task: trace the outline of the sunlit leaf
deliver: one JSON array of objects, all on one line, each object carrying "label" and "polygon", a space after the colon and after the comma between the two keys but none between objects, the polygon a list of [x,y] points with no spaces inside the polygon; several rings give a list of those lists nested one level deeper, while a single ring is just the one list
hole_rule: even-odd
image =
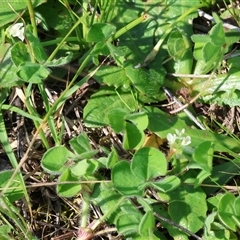
[{"label": "sunlit leaf", "polygon": [[152,178],[165,175],[167,170],[167,161],[165,155],[160,151],[154,148],[145,147],[140,149],[134,154],[132,161],[131,168],[131,169],[134,174],[134,175],[143,180],[148,180]]},{"label": "sunlit leaf", "polygon": [[201,171],[196,178],[195,187],[199,185],[201,183],[208,177],[211,175],[212,170],[213,152],[214,154],[213,144],[210,142],[206,141],[197,146],[193,154],[193,158],[195,162],[191,162],[189,166],[189,169],[201,169]]},{"label": "sunlit leaf", "polygon": [[64,165],[68,160],[69,159],[74,157],[75,155],[66,148],[67,147],[62,146],[59,146],[51,148],[50,149],[46,151],[42,158],[41,163],[41,165],[45,171],[49,172],[52,174],[58,174],[64,171]]},{"label": "sunlit leaf", "polygon": [[31,83],[36,83],[36,84],[40,83],[47,78],[51,71],[47,68],[42,65],[35,63],[28,62],[24,64],[23,64],[20,66],[19,67],[17,74],[21,80]]},{"label": "sunlit leaf", "polygon": [[123,132],[124,136],[123,141],[123,145],[124,149],[128,150],[133,149],[135,149],[139,147],[143,144],[145,135],[143,131],[144,130],[141,130],[134,124],[130,122],[126,122],[125,125],[124,131]]},{"label": "sunlit leaf", "polygon": [[[204,192],[200,188],[196,189],[192,186],[183,185],[178,188],[168,193],[172,199],[169,204],[169,208],[168,212],[174,222],[184,227],[190,231],[195,233],[202,228],[204,224],[204,220],[206,216],[207,208],[206,199],[205,201],[206,196]],[[177,238],[177,235],[173,236]]]},{"label": "sunlit leaf", "polygon": [[18,67],[14,64],[14,63],[11,58],[11,51],[10,44],[9,46],[7,43],[6,48],[2,54],[1,58],[0,67],[0,77],[1,75],[0,83],[0,87],[7,88],[5,87],[10,87],[19,85],[20,84],[24,82],[17,76]]},{"label": "sunlit leaf", "polygon": [[149,212],[146,212],[141,220],[141,221],[139,225],[139,232],[142,236],[149,237],[150,240],[153,234],[153,230],[155,226],[155,223],[153,213],[152,211],[147,211]]},{"label": "sunlit leaf", "polygon": [[[14,1],[16,0],[11,0],[5,1],[1,1],[0,16],[1,16],[0,27],[1,27],[8,23],[13,21],[18,18],[18,14],[17,16],[16,12],[20,14],[23,10],[27,9],[27,2],[24,0],[20,0]],[[46,2],[46,0],[33,0],[32,3],[34,7],[35,7],[40,4]]]},{"label": "sunlit leaf", "polygon": [[21,42],[17,42],[16,45],[15,43],[11,50],[11,56],[12,60],[16,66],[18,66],[26,62],[30,62],[31,60],[25,44]]},{"label": "sunlit leaf", "polygon": [[231,193],[226,193],[226,194],[222,196],[219,202],[218,211],[218,216],[222,223],[230,229],[235,232],[236,230],[236,223],[234,220],[235,211],[234,210],[234,206],[235,196]]},{"label": "sunlit leaf", "polygon": [[225,35],[223,26],[222,22],[217,23],[215,26],[214,25],[210,32],[210,39],[211,43],[215,46],[222,47],[225,42]]},{"label": "sunlit leaf", "polygon": [[89,139],[86,133],[84,132],[80,134],[77,137],[73,138],[69,141],[70,144],[72,149],[75,151],[77,152],[75,153],[81,154],[92,150],[91,143],[90,145]]},{"label": "sunlit leaf", "polygon": [[149,185],[154,188],[157,189],[162,192],[167,192],[171,191],[175,189],[179,186],[181,182],[179,178],[175,176],[168,176],[158,181],[149,182]]},{"label": "sunlit leaf", "polygon": [[[64,184],[58,184],[56,189],[58,194],[63,197],[72,197],[78,193],[82,188],[81,184],[79,183],[68,183]],[[70,171],[69,169],[66,169],[61,175],[58,180],[60,183],[63,182],[72,181],[76,181],[80,180],[78,178],[73,176]]]},{"label": "sunlit leaf", "polygon": [[159,109],[154,107],[144,107],[149,117],[149,122],[148,129],[156,134],[162,138],[166,138],[167,134],[170,133],[174,134],[176,129],[180,130],[185,129],[185,135],[191,137],[191,146],[194,147],[198,146],[201,143],[205,141],[209,141],[214,143],[214,150],[222,152],[223,151],[229,151],[229,149],[237,152],[240,148],[239,143],[232,138],[227,136],[207,131],[204,131],[196,129],[192,129],[187,125],[185,121],[181,120],[179,117],[167,114]]},{"label": "sunlit leaf", "polygon": [[116,133],[120,133],[124,128],[126,123],[124,120],[124,116],[127,115],[128,111],[125,110],[127,109],[113,109],[113,110],[109,112],[108,116],[108,120],[111,127]]},{"label": "sunlit leaf", "polygon": [[127,111],[128,112],[134,111],[135,108],[136,110],[136,103],[134,97],[131,93],[122,91],[123,90],[118,90],[119,93],[121,97],[120,99],[114,88],[106,87],[99,90],[94,94],[92,95],[84,109],[84,123],[89,127],[96,127],[106,125],[109,123],[108,117],[108,113],[115,109],[123,109]]},{"label": "sunlit leaf", "polygon": [[139,189],[139,187],[143,182],[143,180],[142,180],[137,177],[131,172],[130,165],[127,161],[121,161],[117,163],[112,170],[112,180],[115,188],[122,194],[126,196],[142,196],[143,192],[143,190]]},{"label": "sunlit leaf", "polygon": [[87,36],[86,40],[89,42],[99,42],[107,40],[109,37],[113,35],[116,29],[117,28],[113,25],[106,23],[96,23],[92,25],[87,34]]}]

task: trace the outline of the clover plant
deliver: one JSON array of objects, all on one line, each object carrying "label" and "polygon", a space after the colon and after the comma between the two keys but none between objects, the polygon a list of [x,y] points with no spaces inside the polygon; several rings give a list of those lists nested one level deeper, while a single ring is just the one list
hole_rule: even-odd
[{"label": "clover plant", "polygon": [[[0,71],[0,141],[13,168],[0,172],[0,204],[1,222],[0,233],[3,239],[9,239],[11,231],[16,233],[15,226],[22,231],[19,239],[36,239],[28,229],[27,222],[12,203],[24,196],[31,216],[31,203],[21,168],[28,158],[36,140],[40,136],[45,152],[41,159],[41,166],[45,174],[49,174],[57,182],[56,193],[62,198],[70,198],[81,195],[82,205],[79,211],[81,216],[77,233],[77,240],[92,239],[97,233],[98,226],[104,222],[114,226],[116,231],[126,239],[191,239],[238,239],[240,223],[239,196],[228,191],[227,183],[235,181],[234,177],[239,173],[240,162],[238,154],[240,147],[238,138],[224,134],[194,128],[185,114],[171,115],[161,110],[158,104],[166,99],[163,86],[175,91],[185,87],[189,90],[189,98],[200,97],[201,102],[225,104],[232,106],[239,106],[239,59],[228,55],[239,40],[239,28],[226,29],[223,17],[230,12],[230,7],[220,17],[213,13],[211,29],[205,34],[197,34],[192,24],[194,19],[198,17],[199,9],[210,8],[219,1],[182,0],[168,1],[115,1],[46,1],[38,0],[30,1],[16,0],[2,3],[0,11],[1,20]],[[3,110],[13,111],[33,121],[35,130],[25,154],[18,163],[9,139],[4,117]],[[63,144],[63,133],[65,129],[65,105],[87,86],[90,79],[95,81],[98,86],[87,100],[86,105],[82,106],[82,116],[83,131]],[[86,128],[107,128],[123,141],[121,147],[125,155],[113,145],[108,149],[92,144]],[[64,81],[65,87],[56,99],[50,102],[46,89],[48,81],[52,76],[61,81],[66,75],[71,77]],[[26,111],[6,103],[10,92],[15,86],[26,107]],[[38,112],[32,96],[36,88],[43,101],[42,114]],[[98,206],[102,214],[99,218],[93,220],[90,216],[90,204]],[[78,67],[71,74],[65,69],[59,69],[73,64]],[[14,227],[5,217],[6,211],[14,222]],[[46,136],[45,127],[50,130],[50,138]],[[62,123],[60,128],[56,119],[61,119]]]}]

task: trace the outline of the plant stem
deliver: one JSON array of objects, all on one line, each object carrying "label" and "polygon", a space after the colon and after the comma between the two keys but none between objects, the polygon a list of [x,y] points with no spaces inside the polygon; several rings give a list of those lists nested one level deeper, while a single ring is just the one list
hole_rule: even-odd
[{"label": "plant stem", "polygon": [[94,231],[100,223],[104,222],[120,205],[126,200],[126,197],[124,196],[122,197],[121,197],[116,205],[110,209],[109,210],[109,211],[98,220],[95,222],[91,228],[92,231]]},{"label": "plant stem", "polygon": [[30,17],[32,28],[33,26],[33,35],[36,37],[38,37],[37,26],[36,27],[36,22],[35,18],[34,13],[32,2],[31,0],[27,0],[27,4]]},{"label": "plant stem", "polygon": [[[37,113],[35,108],[33,106],[33,102],[32,104],[31,98],[32,84],[29,84],[27,88],[23,85],[24,92],[26,97],[25,99],[25,103],[28,111],[32,116],[38,116],[38,113]],[[39,133],[41,139],[43,143],[47,150],[49,147],[49,145],[46,137],[44,132],[41,130]],[[39,121],[37,121],[33,119],[34,124],[37,129],[40,125]]]},{"label": "plant stem", "polygon": [[178,19],[171,24],[170,25],[168,29],[166,30],[157,43],[152,50],[147,56],[145,59],[143,64],[139,66],[138,64],[136,67],[136,68],[145,66],[150,62],[154,60],[157,54],[158,53],[161,46],[174,27],[180,22],[187,16],[198,9],[202,7],[206,6],[206,4],[201,4],[195,7],[191,8],[179,17],[178,18]]},{"label": "plant stem", "polygon": [[[17,227],[23,233],[25,238],[23,239],[32,239],[32,236],[28,236],[30,235],[28,231],[27,230],[27,225],[24,219],[16,207],[12,205],[12,204],[8,199],[7,197],[3,196],[2,195],[1,200],[0,212],[4,213],[7,216],[14,222],[15,227]],[[17,234],[17,229],[11,229],[14,230]],[[14,228],[12,227],[14,226],[10,225],[11,228]],[[19,232],[18,233],[19,235]]]},{"label": "plant stem", "polygon": [[[83,0],[82,7],[82,18],[87,19],[88,13],[87,11],[88,7],[88,1],[84,0]],[[82,29],[82,35],[83,39],[86,39],[87,31],[88,33],[89,27],[87,20],[86,23],[87,24],[83,24]],[[95,14],[92,14],[90,25],[91,27],[92,23],[93,25],[94,19]]]},{"label": "plant stem", "polygon": [[154,214],[153,215],[163,221],[169,224],[183,232],[187,234],[188,234],[194,238],[198,240],[203,240],[202,238],[193,233],[187,229],[181,226],[166,218],[154,212]]},{"label": "plant stem", "polygon": [[[62,38],[55,38],[57,39],[41,42],[41,44],[44,48],[45,47],[60,43],[62,40]],[[68,37],[68,38],[64,40],[67,42],[77,42],[78,40],[78,38],[76,37]]]},{"label": "plant stem", "polygon": [[60,48],[61,48],[63,44],[70,35],[79,24],[83,22],[82,18],[79,18],[78,20],[66,35],[61,41],[55,49],[48,58],[46,62],[53,60],[53,59],[57,53]]},{"label": "plant stem", "polygon": [[141,23],[147,19],[147,14],[144,14],[142,15],[138,18],[128,24],[122,28],[117,31],[108,41],[111,42],[116,39],[118,38],[125,33],[136,26]]},{"label": "plant stem", "polygon": [[[76,22],[76,18],[73,11],[72,10],[69,4],[69,1],[67,0],[61,0],[63,1],[63,5],[66,7],[73,22]],[[82,43],[83,41],[81,35],[80,30],[79,28],[75,28],[77,29],[75,30],[77,38],[79,43]],[[77,17],[78,19],[80,18],[78,17]]]},{"label": "plant stem", "polygon": [[85,228],[87,227],[87,223],[89,214],[90,198],[88,193],[87,192],[83,190],[82,195],[83,202],[82,204],[81,219],[80,226],[81,228]]},{"label": "plant stem", "polygon": [[83,78],[70,89],[70,88],[73,84],[92,56],[91,55],[91,51],[89,54],[83,62],[72,80],[57,100],[49,110],[46,114],[43,120],[37,129],[24,155],[15,169],[15,170],[12,175],[1,194],[4,194],[12,182],[14,178],[20,169],[22,165],[26,160],[30,151],[31,150],[36,139],[39,133],[40,132],[41,132],[43,127],[47,122],[49,118],[49,117],[53,115],[55,110],[57,110],[73,92],[77,91],[83,84],[89,80],[92,76],[100,67],[100,66],[95,69],[92,74],[90,74]]},{"label": "plant stem", "polygon": [[23,116],[24,117],[28,118],[34,121],[38,121],[39,123],[42,122],[42,119],[39,117],[28,113],[17,107],[11,105],[5,104],[4,103],[1,107],[1,109],[2,109],[18,113],[18,114]]},{"label": "plant stem", "polygon": [[[32,215],[31,208],[30,200],[27,191],[23,177],[18,167],[18,162],[15,156],[12,148],[10,143],[9,142],[7,133],[4,121],[2,110],[0,110],[0,136],[1,136],[0,140],[2,144],[3,148],[9,159],[11,163],[15,170],[18,169],[15,175],[18,175],[20,181],[20,185],[22,189],[24,196],[28,205],[29,210],[31,215]],[[8,187],[6,186],[11,184],[12,183],[8,183],[0,194],[0,197],[2,197],[4,193],[7,189]],[[4,99],[0,99],[1,103],[3,100]],[[3,89],[2,91],[4,91]],[[3,97],[2,95],[1,97]]]}]

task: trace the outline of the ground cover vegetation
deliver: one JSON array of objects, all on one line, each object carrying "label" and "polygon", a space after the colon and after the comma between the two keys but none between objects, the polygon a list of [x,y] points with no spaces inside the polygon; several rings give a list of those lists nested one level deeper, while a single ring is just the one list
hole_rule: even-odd
[{"label": "ground cover vegetation", "polygon": [[112,0],[108,1],[100,0],[1,0],[0,15],[0,172],[0,239],[82,239],[130,239],[143,240],[150,239],[173,240],[201,239],[205,240],[228,239],[239,240],[240,216],[239,178],[240,158],[239,128],[240,122],[240,93],[239,18],[240,6],[238,1],[162,0]]}]

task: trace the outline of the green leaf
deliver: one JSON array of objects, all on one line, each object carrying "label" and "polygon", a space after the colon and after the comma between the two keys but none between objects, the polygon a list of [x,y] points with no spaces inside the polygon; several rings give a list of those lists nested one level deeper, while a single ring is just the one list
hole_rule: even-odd
[{"label": "green leaf", "polygon": [[123,214],[118,217],[116,224],[117,229],[119,234],[121,234],[125,236],[132,235],[132,234],[137,232],[138,231],[139,223],[141,219],[139,216],[139,214]]},{"label": "green leaf", "polygon": [[194,161],[198,163],[199,168],[204,170],[210,173],[212,169],[212,165],[213,151],[213,146],[212,142],[208,141],[205,141],[198,145],[195,150],[193,156]]},{"label": "green leaf", "polygon": [[204,237],[204,239],[211,240],[224,240],[229,239],[234,240],[238,240],[238,237],[234,234],[233,233],[233,232],[226,229],[214,229],[214,230],[210,232],[210,234]]},{"label": "green leaf", "polygon": [[212,197],[209,197],[207,200],[208,206],[208,210],[211,211],[215,211],[218,207],[218,206],[220,199],[223,195],[222,193],[218,193],[218,194]]},{"label": "green leaf", "polygon": [[[238,92],[233,92],[240,89],[240,83],[238,80],[240,76],[240,72],[238,68],[233,67],[229,70],[227,74],[219,74],[214,80],[209,82],[208,87],[204,92],[203,97],[205,95],[204,100],[209,100],[209,98],[212,102],[216,102],[216,99],[222,99],[222,102],[235,106],[233,102],[238,103],[237,99],[238,97]],[[206,82],[201,79],[196,79],[193,85],[192,86],[194,93],[195,91],[197,92],[201,90]],[[228,94],[222,94],[226,92]]]},{"label": "green leaf", "polygon": [[118,87],[122,87],[125,89],[129,88],[130,84],[140,92],[146,98],[148,102],[155,101],[159,100],[159,90],[163,83],[165,76],[166,72],[165,72],[164,68],[158,69],[157,71],[152,68],[148,70],[143,68],[139,68],[137,69],[131,64],[124,68],[109,66],[102,67],[95,75],[95,79],[100,83],[103,83],[110,86]]},{"label": "green leaf", "polygon": [[17,73],[18,68],[13,62],[11,58],[11,49],[9,44],[9,46],[6,44],[7,45],[5,51],[4,51],[2,56],[0,56],[2,58],[0,64],[0,77],[1,75],[0,82],[0,87],[3,88],[9,88],[13,86],[16,86],[22,83],[22,82],[16,73]]},{"label": "green leaf", "polygon": [[51,71],[47,68],[37,63],[26,62],[26,63],[19,66],[17,74],[19,77],[21,79],[26,82],[38,84],[40,83],[47,78]]},{"label": "green leaf", "polygon": [[[197,65],[200,65],[201,61],[203,61],[204,57],[203,56],[203,50],[202,50],[205,45],[205,43],[195,43],[194,48],[194,50],[193,55],[196,60],[198,60],[196,64],[196,66],[194,70],[194,72],[198,72],[196,71],[200,72],[200,70],[197,70],[201,68]],[[204,64],[201,64],[205,66],[205,61]],[[203,68],[205,67],[200,67]]]},{"label": "green leaf", "polygon": [[192,73],[193,61],[192,42],[190,37],[193,33],[191,27],[187,26],[183,28],[185,29],[181,29],[181,27],[173,29],[169,36],[167,44],[169,54],[174,58],[167,62],[166,67],[168,72],[172,72],[180,74],[190,74]]},{"label": "green leaf", "polygon": [[215,221],[216,215],[218,213],[214,212],[210,214],[209,214],[206,219],[205,222],[203,239],[210,240],[216,240],[216,239],[220,240],[224,240],[228,239],[237,240],[238,238],[231,232],[227,229],[221,224]]},{"label": "green leaf", "polygon": [[203,60],[207,63],[205,64],[209,64],[211,67],[215,62],[216,64],[218,60],[219,61],[220,56],[222,55],[222,50],[218,47],[220,46],[216,46],[209,42],[210,43],[205,44],[205,45],[202,50],[203,52]]},{"label": "green leaf", "polygon": [[144,181],[146,181],[153,178],[165,175],[167,171],[167,161],[165,155],[157,149],[148,147],[143,147],[136,152],[133,157],[131,165],[131,170],[134,175],[140,179]]},{"label": "green leaf", "polygon": [[124,58],[125,54],[124,51],[122,47],[115,46],[109,42],[106,42],[106,46],[107,46],[110,53],[112,57],[115,61],[118,66],[123,66],[125,61],[125,56]]},{"label": "green leaf", "polygon": [[[94,203],[100,207],[103,214],[108,214],[109,210],[114,208],[118,203],[122,196],[121,194],[117,192],[112,183],[113,182],[101,182],[101,184],[97,184],[94,189],[94,191],[91,197]],[[135,208],[130,200],[126,199],[123,204],[112,213],[108,218],[108,222],[112,223],[117,224],[117,221],[118,217],[124,214],[128,215],[131,214],[135,215],[140,222],[140,220],[142,216],[140,212]],[[118,227],[120,228],[122,226],[121,223]]]},{"label": "green leaf", "polygon": [[[226,163],[219,164],[213,167],[211,175],[211,179],[206,179],[204,182],[204,184],[209,185],[216,185],[216,183],[217,183],[219,188],[205,187],[204,188],[205,192],[208,194],[212,194],[217,191],[220,187],[219,186],[223,186],[224,185],[236,175],[239,171],[240,166],[239,161],[238,159],[233,159],[232,161],[224,162]],[[232,173],[230,174],[225,174],[227,173]]]},{"label": "green leaf", "polygon": [[129,78],[127,77],[123,68],[114,66],[102,66],[94,75],[94,79],[101,84],[105,84],[109,86],[113,86],[117,88],[120,87],[129,88],[130,82]]},{"label": "green leaf", "polygon": [[238,32],[234,29],[233,30],[229,30],[226,32],[225,33],[225,41],[226,47],[224,44],[223,47],[224,53],[228,52],[229,48],[230,47],[235,43],[239,41],[239,36]]},{"label": "green leaf", "polygon": [[[96,184],[93,192],[91,198],[94,204],[99,206],[100,207],[103,214],[104,214],[108,213],[109,209],[112,209],[118,202],[122,196],[114,189],[112,182],[101,182],[100,184]],[[108,221],[115,224],[119,211],[115,211],[108,217]]]},{"label": "green leaf", "polygon": [[214,143],[214,150],[222,152],[224,151],[228,152],[229,150],[234,151],[239,151],[240,147],[238,142],[232,138],[227,136],[207,131],[204,131],[196,129],[192,129],[187,125],[185,121],[182,120],[177,116],[170,115],[164,112],[157,108],[153,107],[144,107],[144,109],[148,115],[149,121],[148,129],[163,139],[166,138],[168,133],[175,134],[175,129],[181,130],[185,128],[185,135],[191,137],[191,147],[196,147],[200,144],[205,141],[209,141]]},{"label": "green leaf", "polygon": [[[174,22],[179,17],[184,14],[188,10],[195,7],[196,9],[193,9],[193,13],[186,16],[179,25],[183,28],[187,34],[189,27],[184,26],[191,26],[188,22],[189,18],[194,19],[192,18],[197,17],[197,9],[196,6],[199,5],[199,0],[185,1],[178,0],[174,1],[162,1],[160,5],[158,0],[152,1],[122,1],[118,3],[114,9],[115,15],[111,22],[115,24],[118,28],[123,27],[128,23],[139,17],[139,12],[143,12],[147,13],[147,20],[133,28],[125,34],[120,37],[119,46],[124,46],[126,50],[125,51],[128,60],[130,60],[135,63],[143,62],[145,58],[153,48],[153,43],[161,37],[168,29],[170,24]],[[166,57],[167,53],[166,51],[162,50],[156,65],[155,66],[155,70],[157,71],[162,61],[162,59]]]},{"label": "green leaf", "polygon": [[92,25],[87,34],[86,41],[89,42],[98,42],[105,41],[115,33],[116,29],[116,27],[114,25],[105,23],[96,23]]},{"label": "green leaf", "polygon": [[99,55],[103,55],[106,56],[110,54],[109,50],[105,42],[97,42],[94,46],[92,52],[92,59],[93,63],[97,66],[99,65]]},{"label": "green leaf", "polygon": [[234,207],[234,212],[237,218],[240,219],[240,196],[239,196],[235,198]]},{"label": "green leaf", "polygon": [[[23,190],[21,186],[19,177],[16,175],[13,180],[9,187],[4,194],[9,200],[10,202],[14,202],[22,198],[23,196]],[[12,170],[6,170],[4,171],[0,171],[0,188],[3,189],[5,187],[9,180],[12,176],[14,171]]]},{"label": "green leaf", "polygon": [[69,8],[65,5],[58,1],[45,1],[46,3],[41,5],[37,7],[36,11],[40,16],[41,21],[39,25],[49,31],[49,30],[54,29],[54,37],[64,38],[66,35],[72,27],[74,23],[73,24],[73,19],[77,19],[75,17],[71,16],[71,12]]},{"label": "green leaf", "polygon": [[21,42],[17,42],[11,49],[11,56],[12,60],[16,67],[17,66],[18,66],[26,62],[30,62],[31,60],[29,56],[29,53],[28,53],[26,45]]},{"label": "green leaf", "polygon": [[179,178],[175,176],[168,176],[160,180],[152,182],[147,183],[152,187],[160,191],[165,193],[173,190],[179,187],[181,182]]},{"label": "green leaf", "polygon": [[224,225],[230,229],[235,232],[236,230],[236,223],[233,218],[235,214],[234,208],[235,196],[231,193],[227,193],[223,195],[219,202],[218,209],[218,216],[221,221]]},{"label": "green leaf", "polygon": [[183,35],[179,29],[174,29],[169,36],[167,45],[168,47],[169,54],[173,57],[175,61],[178,60],[180,60],[183,56],[187,49],[189,49],[190,45],[190,44],[186,38],[187,37]]},{"label": "green leaf", "polygon": [[71,147],[76,153],[80,154],[91,151],[92,149],[91,145],[89,141],[89,139],[86,133],[84,132],[80,134],[76,137],[72,138],[69,142],[69,143]]},{"label": "green leaf", "polygon": [[94,64],[99,65],[99,62],[98,55],[104,55],[106,56],[110,54],[109,50],[105,42],[99,42],[95,44],[92,51],[93,60]]},{"label": "green leaf", "polygon": [[[182,21],[183,23],[181,24],[184,24],[189,25],[188,20],[191,19],[195,18],[197,15],[197,10],[196,6],[200,5],[198,0],[185,1],[183,0],[170,1],[172,0],[167,0],[166,2],[169,9],[168,9],[167,13],[170,19],[170,22],[174,22],[176,19],[178,17],[182,15],[187,11],[191,9],[193,10],[192,13],[187,16]],[[180,23],[179,25],[181,25]]]},{"label": "green leaf", "polygon": [[137,202],[142,206],[143,210],[145,213],[149,211],[152,211],[152,206],[150,204],[156,201],[154,200],[152,200],[148,198],[137,198]]},{"label": "green leaf", "polygon": [[6,240],[10,239],[10,236],[7,234],[10,234],[12,229],[11,228],[11,227],[7,225],[4,225],[0,226],[0,234],[2,238],[2,240]]},{"label": "green leaf", "polygon": [[126,122],[125,125],[125,127],[123,133],[123,148],[127,150],[131,149],[135,149],[140,147],[144,142],[145,138],[145,135],[143,131],[139,129],[136,125],[130,122]]},{"label": "green leaf", "polygon": [[211,224],[213,223],[217,213],[216,212],[212,212],[214,213],[209,214],[206,219],[204,227],[204,234],[206,235],[210,233],[211,229]]},{"label": "green leaf", "polygon": [[[13,21],[18,18],[18,14],[17,16],[16,12],[20,14],[21,12],[27,8],[27,2],[24,0],[17,0],[19,1],[13,0],[4,1],[6,0],[2,1],[1,0],[0,17],[1,15],[0,27],[2,27],[8,23],[12,22]],[[33,7],[35,7],[40,4],[46,2],[46,0],[34,0],[32,1]]]},{"label": "green leaf", "polygon": [[82,176],[91,175],[95,172],[99,165],[97,161],[95,160],[84,159],[84,160],[78,162],[73,166],[69,168],[73,176],[78,178]]},{"label": "green leaf", "polygon": [[[207,208],[206,199],[205,201],[206,196],[204,192],[199,188],[196,189],[192,186],[187,185],[183,185],[173,191],[169,192],[170,198],[172,199],[169,204],[168,212],[171,217],[172,221],[184,227],[190,231],[195,233],[203,227],[206,216]],[[177,238],[177,235],[173,236],[173,237]],[[180,233],[181,235],[184,233]]]},{"label": "green leaf", "polygon": [[160,87],[162,86],[165,76],[165,71],[163,70],[160,72],[153,69],[149,69],[139,68],[135,69],[133,65],[127,65],[129,66],[125,67],[125,71],[127,76],[130,80],[132,84],[139,92],[144,94],[150,97],[156,97],[159,93]]},{"label": "green leaf", "polygon": [[195,187],[202,183],[205,179],[211,175],[212,167],[213,156],[214,152],[213,145],[211,142],[206,141],[197,146],[193,154],[193,158],[195,162],[194,164],[193,162],[187,167],[190,169],[200,169],[202,170],[198,175],[196,178]]},{"label": "green leaf", "polygon": [[52,174],[59,174],[64,171],[64,170],[66,167],[64,165],[69,159],[74,158],[75,155],[66,148],[67,147],[61,146],[58,146],[51,148],[45,152],[45,153],[42,158],[41,163],[42,168],[46,171]]},{"label": "green leaf", "polygon": [[147,239],[151,239],[151,236],[154,235],[153,232],[153,230],[155,226],[155,220],[153,215],[153,211],[149,211],[145,213],[140,222],[139,226],[139,230],[138,230],[140,234],[141,235],[147,237],[149,238]]},{"label": "green leaf", "polygon": [[124,116],[128,114],[128,111],[125,109],[114,109],[108,113],[108,120],[111,127],[114,131],[114,132],[119,133],[124,129],[125,125]]},{"label": "green leaf", "polygon": [[[57,186],[56,190],[59,195],[63,197],[72,197],[78,193],[82,188],[81,184],[79,183],[75,183],[77,184],[71,183],[72,184],[65,183],[67,184],[62,184],[57,185]],[[66,169],[61,175],[58,180],[61,183],[61,182],[72,181],[79,181],[79,178],[72,176],[71,171],[68,169]]]},{"label": "green leaf", "polygon": [[208,35],[203,35],[193,34],[191,37],[192,41],[196,44],[200,43],[204,45],[210,41],[210,36]]},{"label": "green leaf", "polygon": [[232,58],[228,59],[227,60],[228,65],[232,68],[239,69],[240,67],[240,55],[239,57],[240,51],[238,50],[237,50],[234,52],[238,55]]},{"label": "green leaf", "polygon": [[158,4],[153,1],[144,2],[140,1],[135,2],[127,1],[119,1],[114,8],[114,14],[113,18],[111,22],[117,26],[117,29],[125,28],[126,24],[131,22],[139,18],[139,13],[147,12],[149,17],[146,21],[139,24],[130,30],[128,32],[126,28],[127,34],[120,35],[119,47],[124,48],[124,52],[127,59],[137,63],[137,62],[142,61],[152,48],[153,40],[159,38],[162,33],[165,29],[164,28],[162,32],[162,27],[168,27],[163,25],[163,19],[159,17],[165,7],[165,4]]},{"label": "green leaf", "polygon": [[[228,92],[218,92],[214,94],[205,96],[204,99],[204,101],[211,103],[216,103],[221,106],[226,105],[228,105],[230,108],[235,107],[240,105],[240,94],[239,90],[232,88],[232,90],[230,93],[228,90],[229,86],[227,86],[227,82],[225,83],[223,87],[226,86],[226,89],[224,89]],[[234,76],[231,77],[235,78]],[[238,85],[237,82],[236,84]]]},{"label": "green leaf", "polygon": [[[180,60],[176,61],[176,62],[169,62],[169,64],[172,63],[172,64],[174,68],[174,72],[180,74],[191,74],[192,72],[193,60],[193,56],[192,51],[191,49],[187,49]],[[186,77],[181,77],[181,79],[184,79]]]},{"label": "green leaf", "polygon": [[210,39],[211,43],[215,46],[218,46],[220,49],[225,43],[225,35],[223,26],[222,22],[217,23],[214,27],[213,25],[213,27],[210,31]]},{"label": "green leaf", "polygon": [[75,164],[73,167],[69,168],[73,176],[77,177],[75,178],[79,177],[78,178],[85,175],[86,174],[89,167],[89,164],[86,159],[83,160]]},{"label": "green leaf", "polygon": [[112,180],[115,188],[122,194],[126,196],[142,196],[144,190],[140,189],[139,190],[139,186],[143,183],[143,181],[135,176],[131,171],[129,163],[126,161],[120,161],[113,167],[112,172]]},{"label": "green leaf", "polygon": [[58,67],[66,64],[71,62],[74,58],[74,56],[72,52],[66,52],[66,56],[58,58],[59,59],[53,59],[53,60],[49,62],[49,61],[44,63],[44,66],[49,67]]},{"label": "green leaf", "polygon": [[148,117],[146,113],[144,112],[138,112],[136,113],[132,113],[124,116],[124,119],[130,121],[134,124],[135,124],[138,129],[141,130],[145,130],[147,128],[148,124]]},{"label": "green leaf", "polygon": [[[218,64],[219,64],[223,56],[223,52],[224,52],[222,48],[225,43],[225,35],[221,23],[214,25],[209,35],[203,36],[194,35],[190,38],[195,42],[194,51],[194,57],[198,60],[195,67],[194,74],[204,74],[208,72],[214,67]],[[223,32],[220,31],[222,30]],[[219,31],[218,33],[216,32]]]},{"label": "green leaf", "polygon": [[120,99],[118,95],[117,96],[115,89],[108,87],[104,87],[96,92],[96,93],[92,95],[84,109],[83,115],[84,119],[84,122],[87,127],[96,127],[103,126],[109,124],[108,115],[108,113],[115,109],[122,109],[127,111],[128,112],[135,111],[136,109],[136,103],[134,97],[131,93],[122,91],[123,90],[118,90],[118,92],[121,97]]},{"label": "green leaf", "polygon": [[32,30],[32,28],[29,24],[26,29],[26,38],[27,38],[33,52],[34,57],[37,61],[38,63],[42,63],[46,61],[47,57],[47,56],[45,52],[39,39],[33,35]]},{"label": "green leaf", "polygon": [[114,166],[119,160],[119,159],[116,149],[113,147],[111,147],[111,151],[112,150],[108,156],[107,164],[106,164],[108,169],[109,167],[110,169],[114,167]]},{"label": "green leaf", "polygon": [[91,150],[87,151],[78,155],[74,155],[76,156],[71,160],[77,161],[85,159],[89,159],[95,156],[98,152],[98,150]]}]

